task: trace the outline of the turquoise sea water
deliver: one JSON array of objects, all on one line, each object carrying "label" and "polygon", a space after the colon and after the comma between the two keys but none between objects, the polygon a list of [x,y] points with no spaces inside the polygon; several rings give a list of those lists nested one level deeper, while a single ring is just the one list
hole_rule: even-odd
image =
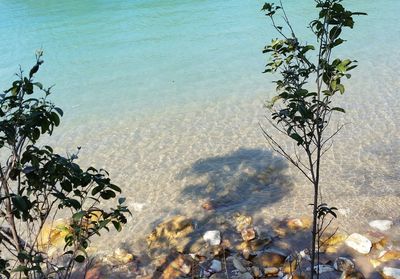
[{"label": "turquoise sea water", "polygon": [[[261,85],[268,86],[265,76],[259,74],[263,69],[265,58],[260,51],[266,42],[274,35],[268,27],[268,22],[260,11],[262,1],[167,1],[46,1],[4,1],[0,2],[1,42],[1,84],[5,84],[21,64],[25,69],[32,65],[34,50],[42,47],[45,51],[46,64],[40,77],[55,86],[55,100],[78,117],[85,117],[90,113],[102,114],[140,110],[144,107],[159,110],[161,105],[182,104],[237,94],[248,94]],[[395,51],[398,44],[398,19],[396,13],[400,5],[397,0],[373,1],[349,1],[349,6],[355,9],[369,12],[370,17],[360,19],[360,23],[349,44],[349,52],[365,63],[373,57],[382,61],[390,51]],[[304,26],[312,16],[313,1],[290,1],[285,3],[294,20],[294,25]]]},{"label": "turquoise sea water", "polygon": [[[0,88],[6,89],[19,65],[26,69],[33,64],[35,50],[43,47],[45,63],[37,78],[49,85],[55,84],[53,100],[67,112],[62,126],[52,141],[61,152],[69,151],[76,146],[82,146],[82,162],[108,168],[114,179],[123,187],[135,215],[135,221],[128,231],[148,230],[150,224],[176,213],[202,215],[200,203],[210,197],[221,200],[224,205],[220,212],[245,211],[270,219],[275,215],[289,215],[307,211],[308,188],[293,169],[287,170],[295,182],[290,188],[276,176],[269,177],[267,192],[257,178],[268,168],[282,170],[282,166],[266,147],[258,126],[263,116],[262,103],[272,92],[271,78],[261,74],[267,58],[260,51],[276,35],[260,9],[263,2],[246,0],[166,0],[106,1],[0,0]],[[332,202],[343,209],[344,225],[362,227],[372,218],[398,218],[400,167],[399,69],[400,65],[400,0],[347,0],[348,8],[369,13],[367,17],[357,18],[356,30],[345,34],[349,42],[337,54],[358,59],[360,64],[342,100],[348,113],[340,120],[349,124],[334,146],[324,167],[327,193],[334,195]],[[285,0],[284,4],[300,37],[312,42],[311,34],[304,26],[313,18],[314,1]],[[120,241],[134,241],[128,233]],[[258,195],[248,195],[255,190]]]}]

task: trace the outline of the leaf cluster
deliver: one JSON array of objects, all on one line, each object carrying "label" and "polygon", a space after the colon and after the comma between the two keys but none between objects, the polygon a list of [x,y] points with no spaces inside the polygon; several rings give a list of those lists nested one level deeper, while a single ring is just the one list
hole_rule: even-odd
[{"label": "leaf cluster", "polygon": [[[331,106],[332,98],[337,93],[343,94],[346,90],[342,80],[351,77],[349,72],[357,66],[354,60],[337,58],[332,60],[331,55],[333,49],[345,41],[341,36],[343,28],[354,28],[354,16],[363,14],[363,13],[347,11],[341,4],[339,0],[317,1],[316,7],[319,11],[319,18],[310,22],[310,27],[316,36],[318,45],[303,43],[298,39],[287,17],[283,7],[267,2],[262,9],[271,20],[276,30],[283,36],[273,40],[265,47],[263,52],[268,53],[270,57],[265,69],[264,73],[280,73],[280,78],[275,81],[277,94],[266,105],[272,112],[272,117],[282,132],[294,139],[298,145],[306,147],[318,143],[317,134],[322,132],[328,124],[333,112],[346,112],[343,108]],[[276,25],[278,13],[282,13],[282,17],[287,28]],[[309,81],[315,78],[317,87],[310,91]]]},{"label": "leaf cluster", "polygon": [[[33,79],[43,63],[41,50],[36,54],[36,62],[26,77],[21,69],[15,81],[0,97],[0,150],[5,161],[0,163],[0,220],[0,245],[7,251],[8,256],[0,259],[0,272],[8,278],[13,273],[22,273],[26,276],[49,276],[54,273],[58,276],[67,276],[72,270],[74,261],[83,262],[87,257],[86,249],[90,243],[90,238],[104,230],[108,231],[111,224],[117,231],[121,231],[122,227],[127,221],[126,214],[131,214],[124,204],[125,199],[120,198],[116,207],[106,210],[100,207],[103,201],[116,198],[121,192],[121,188],[112,183],[106,170],[90,167],[83,170],[77,162],[78,152],[68,157],[55,153],[51,146],[38,146],[38,142],[43,134],[52,135],[55,127],[59,126],[63,111],[48,100],[52,87],[47,88]],[[68,233],[65,239],[65,255],[68,264],[64,266],[57,266],[53,263],[48,263],[49,259],[39,246],[38,240],[41,230],[45,223],[53,220],[58,212],[69,215],[71,222],[65,226]]]}]

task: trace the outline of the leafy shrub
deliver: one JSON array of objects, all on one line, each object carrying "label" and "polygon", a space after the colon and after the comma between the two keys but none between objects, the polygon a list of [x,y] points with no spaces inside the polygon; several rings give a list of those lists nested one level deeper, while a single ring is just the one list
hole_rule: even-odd
[{"label": "leafy shrub", "polygon": [[[34,77],[43,63],[41,50],[36,53],[36,63],[26,77],[21,69],[11,87],[0,96],[0,221],[0,244],[1,248],[0,271],[6,277],[14,277],[22,274],[30,278],[65,278],[70,275],[76,262],[84,262],[87,257],[86,251],[92,237],[109,228],[111,224],[118,232],[127,221],[126,214],[130,212],[124,204],[124,199],[119,197],[117,206],[108,210],[101,209],[102,201],[115,199],[122,190],[111,182],[107,171],[90,167],[84,171],[76,162],[79,151],[71,156],[65,157],[54,152],[51,146],[37,144],[43,134],[51,135],[60,122],[64,112],[50,101],[51,88],[45,88],[41,83],[34,81]],[[62,236],[64,244],[64,252],[61,258],[53,259],[49,252],[53,239],[57,234]],[[59,216],[68,216],[68,221],[60,227],[52,228],[54,220]],[[50,231],[46,234],[44,230],[47,226]]]}]

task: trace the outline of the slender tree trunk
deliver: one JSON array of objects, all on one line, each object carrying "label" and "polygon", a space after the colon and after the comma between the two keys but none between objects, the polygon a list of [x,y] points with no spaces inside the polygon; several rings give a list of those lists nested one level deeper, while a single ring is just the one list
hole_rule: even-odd
[{"label": "slender tree trunk", "polygon": [[[313,218],[312,237],[312,241],[311,254],[312,252],[311,259],[311,279],[312,277],[313,279],[316,274],[316,273],[314,269],[316,256],[316,251],[315,246],[316,248],[317,234],[317,217],[318,197],[318,192],[319,188],[318,181],[314,181],[314,193],[313,212]],[[317,273],[317,278],[319,277]]]},{"label": "slender tree trunk", "polygon": [[[17,253],[19,253],[21,249],[21,246],[16,228],[14,216],[12,209],[12,203],[6,176],[5,178],[3,173],[2,172],[0,182],[0,187],[4,189],[3,190],[5,195],[4,203],[5,205],[6,215],[6,219],[10,226],[10,228],[15,247]],[[11,165],[10,168],[12,167]],[[8,177],[8,172],[7,175]]]},{"label": "slender tree trunk", "polygon": [[[319,278],[319,260],[316,264],[316,257],[320,250],[316,250],[316,245],[319,240],[318,233],[319,235],[317,223],[318,219],[318,211],[317,213],[318,207],[319,185],[320,170],[321,148],[321,131],[317,129],[317,151],[316,164],[314,184],[314,191],[313,214],[313,219],[312,242],[312,251],[311,274],[311,278]],[[317,269],[315,272],[314,267],[317,263]]]}]

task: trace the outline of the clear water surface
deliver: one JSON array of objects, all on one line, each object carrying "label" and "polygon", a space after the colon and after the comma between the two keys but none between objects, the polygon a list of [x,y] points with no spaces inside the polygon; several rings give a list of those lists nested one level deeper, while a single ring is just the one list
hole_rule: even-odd
[{"label": "clear water surface", "polygon": [[[116,242],[136,242],[160,220],[175,214],[183,214],[202,219],[205,213],[199,205],[211,197],[220,205],[216,214],[230,214],[237,211],[253,214],[265,223],[275,217],[296,216],[308,213],[311,189],[297,172],[269,150],[262,137],[258,124],[263,118],[262,102],[273,94],[272,78],[262,74],[266,58],[261,52],[264,45],[276,36],[267,19],[260,11],[262,1],[238,0],[229,1],[215,0],[124,0],[104,1],[0,0],[0,87],[6,89],[19,65],[26,69],[33,64],[35,50],[42,47],[45,52],[45,63],[37,78],[49,85],[55,84],[53,100],[66,111],[63,123],[50,141],[61,152],[72,152],[76,146],[82,146],[81,164],[90,164],[110,170],[113,179],[122,187],[134,214],[134,219]],[[400,22],[398,16],[400,0],[367,1],[363,0],[346,0],[350,9],[368,12],[368,17],[357,18],[356,30],[345,34],[348,41],[337,55],[359,59],[359,66],[340,101],[348,113],[337,121],[349,123],[337,139],[323,166],[324,178],[324,194],[331,204],[341,208],[340,221],[344,229],[365,231],[369,220],[377,218],[390,218],[395,221],[394,233],[399,233],[400,177],[400,118],[399,114]],[[303,27],[314,17],[314,1],[285,0],[286,8],[300,37],[312,42],[310,31]]]}]

